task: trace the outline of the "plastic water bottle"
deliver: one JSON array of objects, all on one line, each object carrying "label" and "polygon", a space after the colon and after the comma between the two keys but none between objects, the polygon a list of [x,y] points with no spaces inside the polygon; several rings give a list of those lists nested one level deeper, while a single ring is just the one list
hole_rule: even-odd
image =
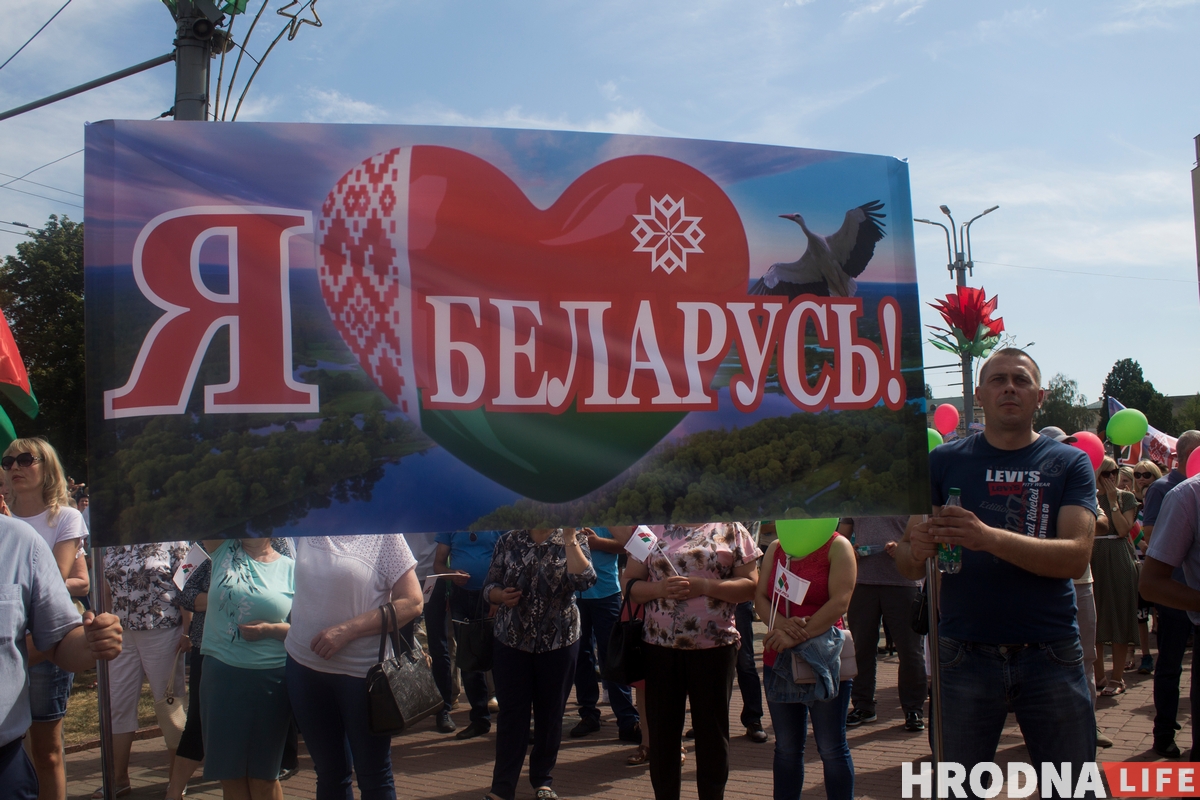
[{"label": "plastic water bottle", "polygon": [[[948,545],[942,542],[938,547],[938,568],[940,572],[952,574],[959,573],[962,567],[962,545]],[[962,507],[960,489],[952,487],[949,491],[949,497],[943,506],[947,507],[952,506]]]}]

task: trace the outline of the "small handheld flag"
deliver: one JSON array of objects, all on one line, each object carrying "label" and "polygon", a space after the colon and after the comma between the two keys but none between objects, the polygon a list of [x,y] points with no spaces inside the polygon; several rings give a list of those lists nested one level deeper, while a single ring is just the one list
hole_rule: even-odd
[{"label": "small handheld flag", "polygon": [[642,525],[636,528],[634,533],[625,545],[625,549],[636,560],[645,563],[656,550],[666,561],[669,568],[677,575],[679,574],[669,558],[661,551],[662,543],[648,526]]},{"label": "small handheld flag", "polygon": [[178,588],[182,591],[188,577],[194,569],[208,559],[208,555],[201,545],[197,542],[192,545],[187,554],[184,560],[179,566],[173,576],[173,581]]},{"label": "small handheld flag", "polygon": [[638,561],[645,562],[658,546],[658,537],[646,526],[642,525],[637,527],[625,546],[627,552]]},{"label": "small handheld flag", "polygon": [[781,563],[777,565],[774,589],[775,593],[798,605],[802,604],[811,582],[798,576],[785,569]]}]

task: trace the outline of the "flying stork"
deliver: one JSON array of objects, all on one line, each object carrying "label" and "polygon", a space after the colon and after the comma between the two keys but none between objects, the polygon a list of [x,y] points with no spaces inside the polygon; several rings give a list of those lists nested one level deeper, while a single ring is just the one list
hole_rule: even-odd
[{"label": "flying stork", "polygon": [[807,249],[797,261],[773,264],[750,289],[750,295],[786,295],[790,300],[801,294],[853,297],[857,288],[855,278],[862,274],[874,254],[875,245],[885,236],[882,219],[887,215],[880,213],[884,203],[877,200],[849,210],[837,232],[827,237],[812,232],[799,213],[779,215],[799,225],[808,239]]}]

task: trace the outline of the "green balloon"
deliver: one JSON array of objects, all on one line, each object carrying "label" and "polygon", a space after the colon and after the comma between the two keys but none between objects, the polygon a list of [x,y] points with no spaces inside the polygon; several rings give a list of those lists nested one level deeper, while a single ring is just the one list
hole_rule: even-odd
[{"label": "green balloon", "polygon": [[1139,410],[1127,408],[1119,411],[1110,418],[1106,428],[1107,439],[1114,444],[1120,446],[1126,446],[1134,444],[1142,440],[1148,432],[1148,422],[1146,416]]},{"label": "green balloon", "polygon": [[837,518],[780,520],[775,523],[779,544],[786,554],[795,558],[803,558],[823,546],[835,534],[838,522]]},{"label": "green balloon", "polygon": [[941,434],[936,430],[932,428],[927,428],[928,442],[928,448],[931,452],[936,447],[944,443],[944,440]]}]

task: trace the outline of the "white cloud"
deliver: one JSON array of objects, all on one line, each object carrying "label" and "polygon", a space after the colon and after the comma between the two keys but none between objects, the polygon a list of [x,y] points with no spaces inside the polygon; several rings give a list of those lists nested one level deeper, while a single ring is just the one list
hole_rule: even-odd
[{"label": "white cloud", "polygon": [[599,90],[602,97],[609,102],[618,102],[621,98],[616,81],[609,80],[599,86]]},{"label": "white cloud", "polygon": [[431,124],[510,128],[526,128],[666,136],[679,135],[658,125],[641,109],[614,109],[603,116],[584,119],[574,119],[565,114],[551,115],[525,111],[521,106],[515,106],[502,110],[488,110],[474,114],[439,106],[427,105],[413,108],[399,115],[398,121],[407,124]]},{"label": "white cloud", "polygon": [[921,9],[925,4],[926,0],[869,0],[846,14],[846,22],[851,23],[877,15],[887,16],[897,11],[901,12],[892,20],[897,23],[903,21]]},{"label": "white cloud", "polygon": [[310,122],[363,123],[376,123],[386,121],[390,114],[381,107],[366,101],[355,99],[336,90],[315,90],[310,94],[313,104],[305,113],[305,119]]},{"label": "white cloud", "polygon": [[1135,0],[1117,9],[1115,17],[1100,23],[1087,32],[1102,35],[1120,35],[1150,29],[1169,29],[1178,24],[1171,12],[1200,5],[1200,0]]}]

